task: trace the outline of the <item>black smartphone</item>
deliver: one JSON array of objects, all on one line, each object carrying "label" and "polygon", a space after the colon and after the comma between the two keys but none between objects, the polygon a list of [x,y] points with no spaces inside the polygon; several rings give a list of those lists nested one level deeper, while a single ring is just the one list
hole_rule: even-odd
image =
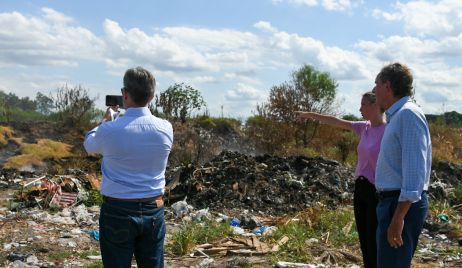
[{"label": "black smartphone", "polygon": [[106,106],[117,106],[117,105],[121,108],[123,108],[123,97],[120,95],[106,95]]}]

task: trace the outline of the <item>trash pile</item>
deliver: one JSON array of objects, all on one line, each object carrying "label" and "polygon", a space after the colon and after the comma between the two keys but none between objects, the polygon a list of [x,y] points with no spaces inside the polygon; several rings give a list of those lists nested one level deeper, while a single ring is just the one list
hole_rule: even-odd
[{"label": "trash pile", "polygon": [[68,208],[85,202],[88,198],[88,194],[89,190],[93,190],[98,191],[100,183],[100,179],[93,175],[86,174],[81,171],[75,170],[69,170],[70,175],[50,175],[46,174],[36,178],[36,174],[28,172],[22,172],[16,173],[9,171],[2,170],[0,178],[2,188],[15,190],[13,198],[8,199],[8,208],[13,211],[18,211],[23,208],[36,207],[43,209],[57,208],[58,209]]},{"label": "trash pile", "polygon": [[319,157],[311,158],[302,156],[290,157],[281,157],[266,155],[254,157],[230,151],[223,151],[220,155],[202,166],[196,167],[191,165],[180,170],[180,177],[168,181],[166,198],[172,202],[178,201],[186,198],[188,203],[197,208],[208,208],[218,211],[225,209],[236,208],[273,215],[279,215],[299,211],[314,206],[318,201],[332,208],[347,203],[351,203],[354,179],[353,169],[342,166],[337,162]]},{"label": "trash pile", "polygon": [[456,197],[456,190],[458,187],[462,187],[462,166],[445,161],[439,161],[436,166],[432,172],[430,180],[431,184],[429,188],[429,193],[432,198],[438,200],[444,200],[448,202],[452,206],[456,206],[461,204],[460,197]]}]

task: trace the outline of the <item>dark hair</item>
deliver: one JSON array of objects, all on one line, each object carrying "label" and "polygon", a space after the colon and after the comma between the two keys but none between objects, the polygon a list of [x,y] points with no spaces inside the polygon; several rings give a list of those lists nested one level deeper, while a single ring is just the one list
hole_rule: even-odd
[{"label": "dark hair", "polygon": [[376,103],[376,96],[374,92],[370,91],[365,93],[361,96],[366,99],[367,99],[368,102],[372,104],[375,103]]},{"label": "dark hair", "polygon": [[413,89],[413,77],[410,69],[406,65],[399,63],[392,63],[382,68],[380,72],[377,76],[378,80],[383,83],[387,81],[390,82],[393,93],[394,96],[400,98],[406,96],[412,96],[414,92]]},{"label": "dark hair", "polygon": [[147,70],[141,67],[134,68],[128,69],[125,73],[123,80],[124,87],[132,99],[137,105],[144,106],[147,104],[154,95],[155,85],[155,79],[153,75]]}]

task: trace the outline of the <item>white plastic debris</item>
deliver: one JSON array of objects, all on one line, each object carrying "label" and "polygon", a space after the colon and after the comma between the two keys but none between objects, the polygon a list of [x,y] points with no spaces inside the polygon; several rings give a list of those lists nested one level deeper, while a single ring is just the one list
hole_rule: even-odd
[{"label": "white plastic debris", "polygon": [[243,228],[236,226],[231,226],[232,230],[233,228],[233,233],[237,235],[241,235],[245,233],[245,230]]},{"label": "white plastic debris", "polygon": [[281,262],[277,262],[276,267],[283,268],[322,268],[325,266],[321,264],[318,265],[314,264],[303,263],[299,263],[287,262],[279,261]]},{"label": "white plastic debris", "polygon": [[202,209],[194,213],[191,213],[191,215],[192,219],[196,221],[200,221],[205,218],[205,219],[209,219],[210,217],[209,209],[207,207],[206,209]]},{"label": "white plastic debris", "polygon": [[174,212],[177,217],[181,217],[186,215],[191,211],[193,210],[193,207],[187,204],[187,203],[184,199],[183,201],[179,201],[175,203],[171,206],[174,211]]},{"label": "white plastic debris", "polygon": [[214,261],[214,259],[212,258],[207,258],[203,260],[195,267],[198,268],[206,268],[210,267],[210,263],[211,265]]}]

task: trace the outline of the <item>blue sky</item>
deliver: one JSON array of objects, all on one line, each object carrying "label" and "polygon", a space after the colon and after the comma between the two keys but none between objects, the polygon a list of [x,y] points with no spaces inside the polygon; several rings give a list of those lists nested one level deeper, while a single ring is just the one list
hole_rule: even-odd
[{"label": "blue sky", "polygon": [[222,105],[224,115],[243,118],[251,115],[257,104],[265,101],[271,87],[290,80],[290,73],[304,64],[312,65],[321,71],[329,72],[338,83],[338,113],[359,115],[360,95],[373,88],[375,76],[385,64],[397,61],[407,64],[413,71],[415,77],[416,99],[426,113],[440,113],[453,110],[461,112],[462,94],[462,0],[426,1],[306,0],[236,0],[222,1],[218,0],[122,1],[10,1],[0,0],[0,90],[34,98],[37,92],[52,94],[60,87],[66,84],[70,86],[80,85],[89,90],[92,96],[99,96],[98,106],[103,109],[104,94],[119,94],[124,71],[128,68],[142,66],[152,71],[157,80],[157,91],[163,91],[176,82],[184,82],[201,91],[211,115],[220,115]]}]

